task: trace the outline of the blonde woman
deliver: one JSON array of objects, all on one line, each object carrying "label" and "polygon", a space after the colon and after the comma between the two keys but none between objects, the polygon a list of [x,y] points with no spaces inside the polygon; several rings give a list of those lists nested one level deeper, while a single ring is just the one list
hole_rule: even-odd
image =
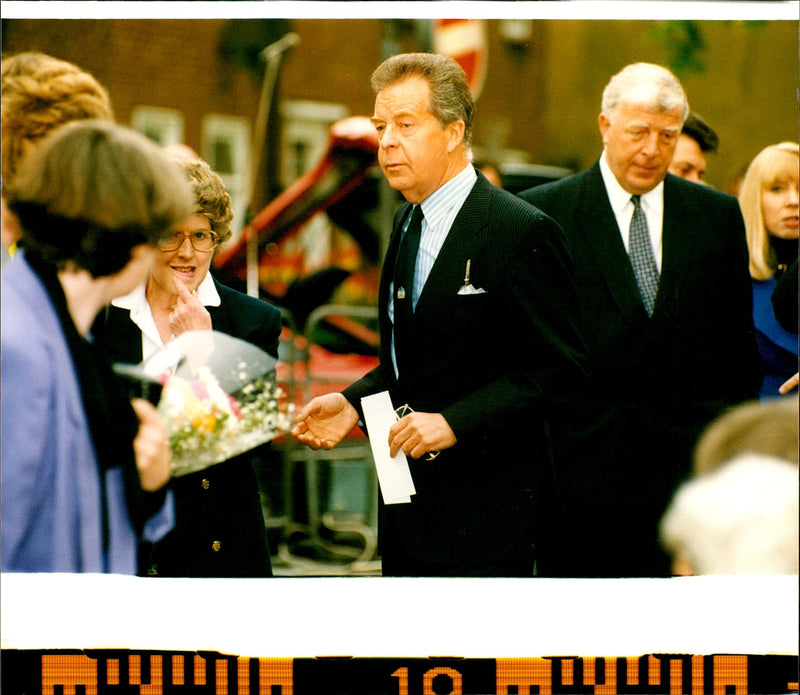
[{"label": "blonde woman", "polygon": [[750,259],[750,273],[753,280],[753,303],[754,319],[763,373],[761,398],[770,398],[797,388],[798,335],[796,323],[787,330],[776,318],[772,302],[773,292],[780,281],[789,279],[790,273],[795,273],[798,254],[798,184],[799,170],[798,143],[783,142],[765,148],[752,161],[741,184],[739,198],[745,222]]}]

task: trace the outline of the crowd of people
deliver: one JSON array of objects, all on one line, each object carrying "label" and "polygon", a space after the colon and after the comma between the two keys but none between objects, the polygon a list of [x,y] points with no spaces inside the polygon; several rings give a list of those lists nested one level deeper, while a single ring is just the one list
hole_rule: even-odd
[{"label": "crowd of people", "polygon": [[[378,366],[348,388],[312,399],[297,413],[292,436],[313,449],[332,449],[367,420],[362,399],[385,392],[400,412],[382,444],[389,458],[406,455],[415,493],[403,502],[379,503],[379,545],[383,576],[664,577],[679,573],[797,573],[797,340],[798,144],[785,141],[763,149],[749,165],[737,198],[703,183],[707,154],[718,148],[718,136],[690,107],[680,80],[663,66],[635,62],[612,76],[602,93],[598,125],[602,150],[588,170],[514,195],[491,183],[471,162],[475,108],[465,74],[454,59],[414,52],[390,57],[372,73],[379,164],[389,185],[406,200],[396,212],[379,285],[380,357]],[[187,476],[171,478],[167,427],[151,402],[129,396],[110,364],[136,364],[166,349],[175,338],[189,331],[221,331],[277,355],[282,312],[220,283],[210,272],[213,255],[231,235],[232,205],[222,179],[192,151],[171,152],[115,121],[107,91],[84,69],[40,53],[21,53],[2,59],[3,266],[2,271],[2,570],[29,572],[105,572],[174,577],[268,577],[273,574],[254,461],[268,446]]]}]

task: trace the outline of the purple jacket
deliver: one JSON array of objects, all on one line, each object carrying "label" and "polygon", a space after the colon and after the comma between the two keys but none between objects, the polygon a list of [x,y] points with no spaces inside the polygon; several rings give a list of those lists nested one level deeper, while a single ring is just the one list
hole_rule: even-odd
[{"label": "purple jacket", "polygon": [[[0,429],[2,500],[2,571],[136,574],[137,539],[126,506],[121,467],[109,468],[101,485],[101,476],[81,398],[80,386],[59,318],[41,281],[20,253],[3,267],[0,291],[2,325],[0,331],[1,347]],[[173,496],[169,492],[164,506],[145,524],[144,535],[147,540],[158,540],[174,526]],[[103,548],[104,513],[107,518],[107,549]]]}]

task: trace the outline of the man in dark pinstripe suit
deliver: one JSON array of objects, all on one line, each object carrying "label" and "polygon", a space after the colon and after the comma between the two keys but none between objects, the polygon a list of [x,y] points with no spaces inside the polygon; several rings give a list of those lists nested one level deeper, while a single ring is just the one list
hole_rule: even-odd
[{"label": "man in dark pinstripe suit", "polygon": [[[473,105],[464,72],[452,59],[430,54],[405,54],[388,59],[373,73],[372,86],[377,95],[373,119],[380,140],[379,161],[388,181],[408,201],[397,212],[380,284],[381,365],[342,392],[316,398],[298,414],[295,436],[313,448],[332,448],[360,421],[360,398],[388,389],[394,405],[408,404],[415,411],[399,419],[389,432],[390,453],[406,452],[416,491],[410,503],[381,505],[379,529],[384,576],[533,576],[538,519],[552,500],[552,464],[547,418],[554,414],[558,397],[583,380],[583,346],[576,324],[578,304],[571,277],[571,263],[560,227],[540,211],[492,185],[472,167],[470,145]],[[421,235],[412,282],[395,281],[395,260],[415,209],[422,209]],[[403,302],[413,302],[403,339],[398,341],[396,317],[403,312]]]}]

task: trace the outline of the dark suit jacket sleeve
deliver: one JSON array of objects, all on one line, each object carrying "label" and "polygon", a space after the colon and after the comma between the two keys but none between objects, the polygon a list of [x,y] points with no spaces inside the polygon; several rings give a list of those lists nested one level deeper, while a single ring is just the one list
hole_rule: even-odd
[{"label": "dark suit jacket sleeve", "polygon": [[[475,391],[444,408],[442,413],[460,441],[488,430],[503,431],[515,426],[526,427],[531,417],[544,418],[556,416],[561,403],[572,396],[585,380],[585,348],[578,325],[579,305],[572,277],[572,265],[563,232],[555,221],[536,210],[522,226],[524,233],[512,235],[513,245],[508,249],[509,263],[502,281],[507,289],[506,301],[515,320],[511,325],[487,322],[486,331],[497,333],[497,339],[514,346],[502,359],[508,359],[496,377]],[[485,354],[484,360],[498,359],[497,355]],[[479,370],[487,367],[479,361],[473,367]],[[518,224],[522,221],[509,221],[508,224]]]},{"label": "dark suit jacket sleeve", "polygon": [[727,393],[720,387],[728,400],[734,403],[758,398],[761,376],[761,367],[753,320],[752,283],[749,273],[749,253],[744,222],[738,200],[731,196],[721,193],[716,196],[725,199],[728,204],[729,223],[726,228],[729,234],[727,245],[729,255],[727,284],[720,288],[723,299],[728,298],[725,307],[728,311],[727,323],[729,330],[727,348],[720,350],[723,369],[730,373],[730,383]]},{"label": "dark suit jacket sleeve", "polygon": [[393,381],[392,375],[386,373],[386,368],[381,364],[379,365],[342,391],[347,400],[358,410],[360,417],[362,413],[360,401],[363,397],[377,393],[391,388]]}]

